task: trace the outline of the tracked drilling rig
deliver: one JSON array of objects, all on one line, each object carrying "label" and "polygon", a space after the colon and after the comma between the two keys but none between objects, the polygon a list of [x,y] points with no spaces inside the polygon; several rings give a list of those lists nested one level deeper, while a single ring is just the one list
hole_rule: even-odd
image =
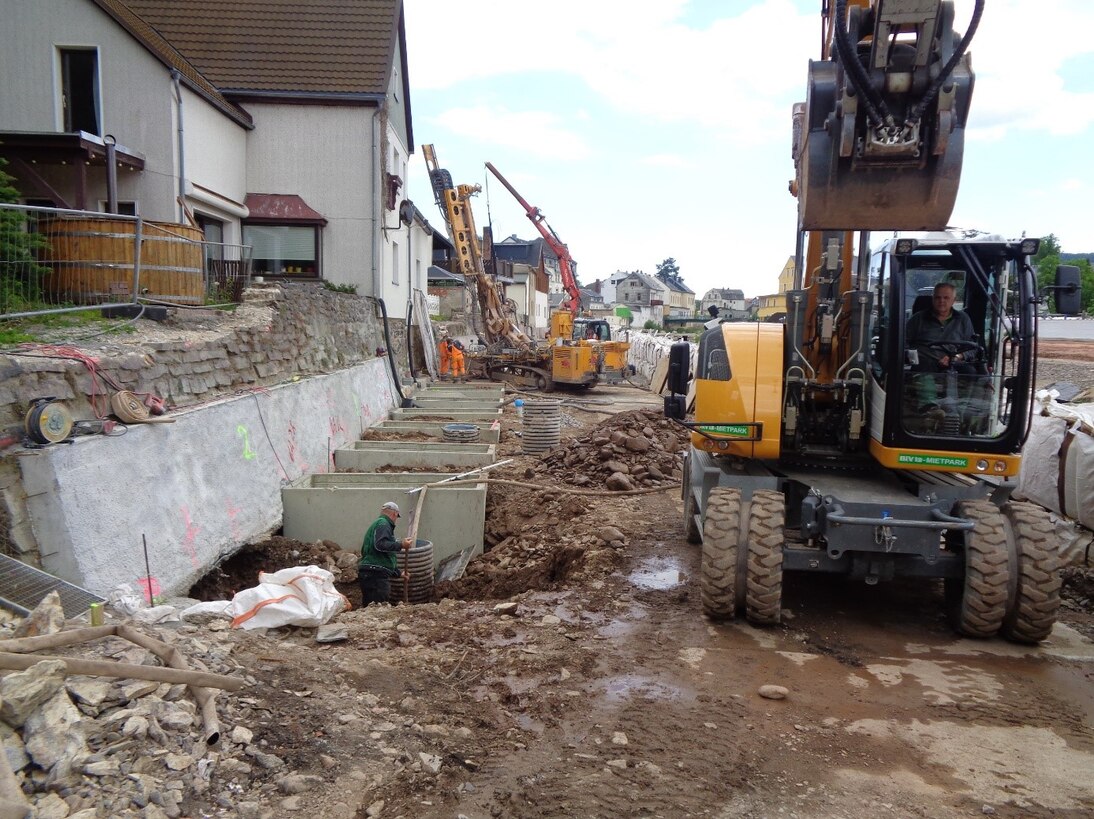
[{"label": "tracked drilling rig", "polygon": [[[784,572],[827,572],[872,584],[902,576],[944,579],[946,613],[961,634],[1035,642],[1047,636],[1056,617],[1060,582],[1051,526],[1042,508],[1010,500],[1030,419],[1038,295],[1029,260],[1038,242],[946,231],[958,187],[973,80],[968,48],[985,4],[979,0],[963,36],[955,33],[953,3],[916,0],[837,0],[823,5],[821,59],[809,62],[807,101],[793,107],[793,152],[798,213],[795,287],[786,294],[786,324],[723,324],[702,334],[693,374],[686,342],[672,347],[666,413],[692,430],[683,490],[686,538],[702,544],[701,600],[706,615],[721,619],[743,613],[755,624],[780,622]],[[926,348],[924,355],[975,364],[924,371],[907,336],[908,320],[939,283],[953,288],[956,308],[968,317],[975,333],[969,340]],[[930,231],[917,238],[893,238],[871,251],[868,230]],[[689,374],[694,376],[694,416],[685,415]],[[859,231],[857,265],[851,255]]]}]

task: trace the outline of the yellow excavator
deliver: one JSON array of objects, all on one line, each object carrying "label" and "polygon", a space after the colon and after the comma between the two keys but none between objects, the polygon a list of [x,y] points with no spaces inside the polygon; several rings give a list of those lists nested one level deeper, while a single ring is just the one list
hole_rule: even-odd
[{"label": "yellow excavator", "polygon": [[[955,628],[966,636],[1036,642],[1050,634],[1059,604],[1060,578],[1052,527],[1043,508],[1010,499],[1030,421],[1038,303],[1041,299],[1029,261],[1039,242],[946,230],[957,191],[973,80],[968,47],[985,4],[979,0],[963,36],[956,35],[952,3],[917,0],[834,0],[822,9],[823,53],[809,65],[807,101],[795,106],[792,119],[798,222],[795,287],[786,294],[786,323],[727,323],[703,333],[694,358],[687,342],[671,348],[666,414],[692,431],[683,487],[685,537],[702,545],[701,601],[705,614],[717,619],[743,614],[757,625],[780,622],[785,572],[825,572],[873,584],[899,577],[942,578],[945,588],[944,606]],[[970,338],[919,342],[909,334],[914,314],[969,318]],[[1077,309],[1078,284],[1068,273],[1054,287],[1061,311]],[[917,231],[915,238],[897,235],[871,250],[868,230]],[[936,287],[953,300],[953,311],[930,313]],[[685,414],[690,379],[694,379],[694,415]]]},{"label": "yellow excavator", "polygon": [[486,272],[483,250],[474,221],[470,198],[482,189],[479,185],[454,185],[450,173],[439,166],[433,145],[423,145],[423,152],[436,201],[444,216],[450,237],[455,247],[459,273],[475,286],[477,302],[482,318],[482,334],[487,344],[486,352],[468,353],[467,358],[469,372],[474,375],[547,392],[559,387],[590,388],[600,381],[604,355],[599,347],[574,338],[573,313],[564,311],[552,315],[550,342],[537,344],[515,321],[515,312]]}]

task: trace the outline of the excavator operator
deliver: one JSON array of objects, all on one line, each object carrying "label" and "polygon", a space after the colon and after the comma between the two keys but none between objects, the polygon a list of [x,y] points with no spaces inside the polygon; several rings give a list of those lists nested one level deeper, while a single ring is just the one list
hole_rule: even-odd
[{"label": "excavator operator", "polygon": [[912,399],[906,406],[912,425],[919,427],[918,432],[940,432],[948,417],[964,416],[973,410],[969,403],[973,388],[981,381],[976,360],[977,344],[973,324],[968,315],[953,308],[957,290],[953,283],[944,281],[934,285],[930,307],[916,312],[907,320],[905,334],[910,360]]}]

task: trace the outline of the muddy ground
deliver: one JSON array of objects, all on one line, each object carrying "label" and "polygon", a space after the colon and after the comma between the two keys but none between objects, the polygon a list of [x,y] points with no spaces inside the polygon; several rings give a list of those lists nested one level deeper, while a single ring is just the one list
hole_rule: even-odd
[{"label": "muddy ground", "polygon": [[[829,578],[787,578],[782,626],[763,629],[706,620],[698,610],[699,549],[684,542],[682,506],[671,465],[683,441],[660,423],[660,399],[627,387],[597,389],[619,416],[566,406],[563,446],[551,456],[522,456],[511,407],[507,410],[501,450],[514,462],[491,473],[497,478],[535,486],[491,484],[486,535],[489,550],[460,581],[437,588],[434,604],[353,610],[338,617],[350,636],[345,642],[319,646],[311,629],[282,629],[263,634],[237,633],[233,655],[260,683],[246,692],[263,716],[253,728],[265,749],[324,782],[289,807],[273,798],[266,815],[417,817],[900,817],[1086,817],[1094,812],[1094,657],[1091,570],[1069,569],[1060,621],[1049,640],[1037,648],[956,638],[945,620],[939,583],[907,582],[870,587]],[[331,544],[304,544],[274,538],[209,579],[207,593],[250,585],[257,569],[334,559]],[[641,470],[644,453],[614,454],[645,495],[603,492],[603,438],[620,429],[658,443],[659,478]],[[1061,361],[1045,367],[1045,377],[1094,380],[1094,366]],[[189,815],[235,815],[209,802],[194,801]],[[785,700],[764,699],[757,690],[768,683],[786,687]],[[510,615],[494,610],[500,602],[517,604]]]}]

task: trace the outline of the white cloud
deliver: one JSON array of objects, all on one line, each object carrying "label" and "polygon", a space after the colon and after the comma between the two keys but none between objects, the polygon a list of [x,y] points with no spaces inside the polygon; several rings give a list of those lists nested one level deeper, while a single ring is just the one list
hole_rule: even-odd
[{"label": "white cloud", "polygon": [[498,106],[477,106],[466,108],[451,108],[437,115],[433,121],[456,134],[477,140],[487,147],[492,145],[519,148],[523,153],[540,158],[571,160],[583,159],[590,154],[589,146],[578,134],[566,128],[561,118],[554,113],[542,111],[513,112]]},{"label": "white cloud", "polygon": [[657,154],[644,157],[640,160],[641,164],[656,167],[675,168],[680,169],[693,167],[693,163],[689,160],[677,154]]}]

